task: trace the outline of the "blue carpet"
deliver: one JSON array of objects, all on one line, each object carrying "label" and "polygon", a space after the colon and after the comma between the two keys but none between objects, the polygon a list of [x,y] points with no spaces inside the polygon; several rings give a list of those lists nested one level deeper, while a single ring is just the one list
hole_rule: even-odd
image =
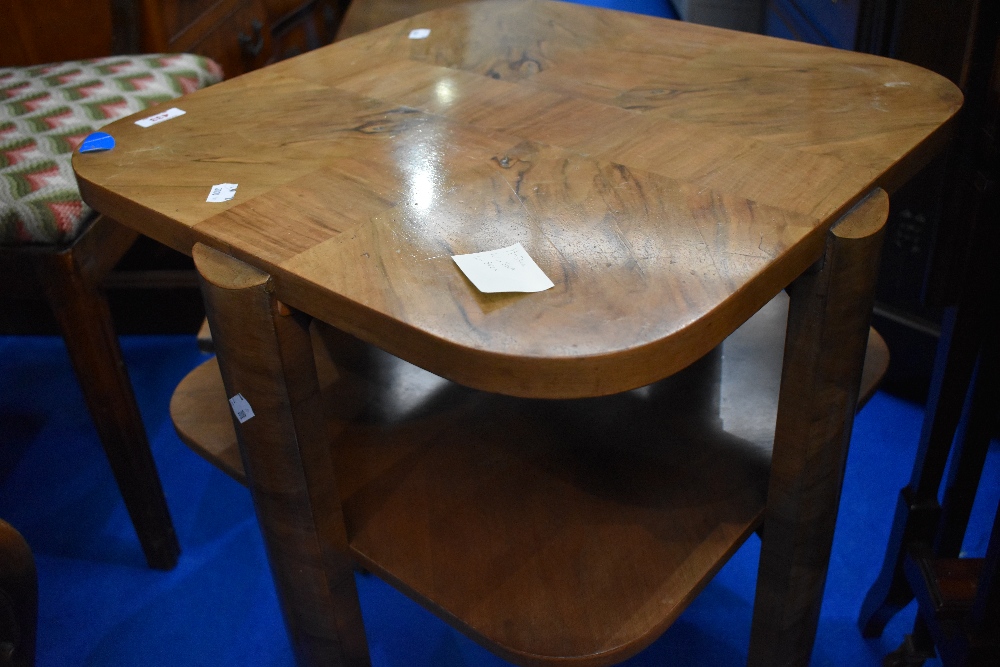
[{"label": "blue carpet", "polygon": [[568,0],[570,1],[591,6],[662,17],[677,19],[677,14],[669,0]]},{"label": "blue carpet", "polygon": [[[123,347],[183,549],[179,566],[168,574],[147,569],[76,384],[61,339],[48,337],[0,337],[0,514],[22,532],[35,551],[40,580],[39,667],[71,665],[137,665],[284,666],[293,664],[247,491],[189,451],[175,436],[167,411],[171,391],[184,374],[203,359],[192,337],[125,337]],[[907,481],[922,416],[922,408],[879,393],[857,418],[828,584],[813,665],[878,666],[880,657],[897,646],[913,620],[912,607],[897,617],[880,640],[864,641],[854,624],[861,599],[880,565],[897,492]],[[731,666],[745,663],[759,544],[755,536],[745,544],[666,634],[627,666]],[[357,577],[375,667],[489,667],[506,665],[371,575]],[[990,514],[1000,495],[1000,484],[981,493],[967,551],[983,553]],[[1000,452],[992,450],[984,480],[1000,480]]]}]

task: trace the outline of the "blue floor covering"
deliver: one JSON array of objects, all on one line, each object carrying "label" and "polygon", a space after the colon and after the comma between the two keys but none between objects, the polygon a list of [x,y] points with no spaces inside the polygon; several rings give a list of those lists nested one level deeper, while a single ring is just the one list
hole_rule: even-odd
[{"label": "blue floor covering", "polygon": [[[167,573],[148,570],[74,379],[61,339],[49,337],[0,337],[0,514],[24,534],[36,554],[40,588],[38,667],[73,665],[218,666],[292,666],[292,656],[282,623],[247,491],[188,450],[178,439],[168,417],[171,390],[188,370],[204,359],[192,337],[124,337],[123,346],[183,550],[178,568]],[[857,418],[829,577],[813,661],[813,665],[878,665],[881,656],[897,646],[913,620],[912,606],[893,620],[882,639],[863,641],[854,625],[859,605],[881,562],[897,491],[907,480],[922,419],[922,408],[879,392]],[[661,639],[626,664],[632,666],[726,666],[743,664],[746,658],[759,540],[753,536]],[[506,665],[371,575],[357,577],[374,667],[480,667]],[[1000,460],[995,442],[983,478],[992,481],[980,495],[966,550],[974,555],[984,552],[987,526],[1000,492]]]}]

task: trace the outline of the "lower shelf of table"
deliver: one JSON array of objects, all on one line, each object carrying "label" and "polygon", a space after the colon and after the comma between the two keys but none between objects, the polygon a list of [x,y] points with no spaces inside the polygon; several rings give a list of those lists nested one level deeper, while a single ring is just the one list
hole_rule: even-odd
[{"label": "lower shelf of table", "polygon": [[[521,664],[541,664],[558,657],[574,664],[611,664],[638,652],[661,634],[762,521],[780,372],[785,306],[778,299],[715,351],[684,371],[652,386],[604,398],[564,401],[518,399],[468,390],[373,349],[364,360],[332,366],[326,354],[317,354],[317,364],[328,399],[331,442],[352,555],[357,561],[499,655]],[[170,408],[181,438],[202,455],[245,484],[224,388],[214,358],[193,371],[178,388]]]}]

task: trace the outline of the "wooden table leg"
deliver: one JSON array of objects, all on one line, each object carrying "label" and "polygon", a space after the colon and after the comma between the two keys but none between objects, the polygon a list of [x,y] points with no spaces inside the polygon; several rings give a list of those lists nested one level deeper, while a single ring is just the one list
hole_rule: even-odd
[{"label": "wooden table leg", "polygon": [[370,664],[338,491],[335,481],[306,316],[290,311],[275,298],[269,275],[199,243],[193,250],[227,396],[241,394],[255,415],[241,423],[234,415],[234,423],[249,486],[298,665],[365,666]]},{"label": "wooden table leg", "polygon": [[790,286],[791,297],[771,473],[762,542],[748,665],[763,667],[808,664],[817,628],[866,345],[883,229],[888,211],[888,195],[877,189],[848,213],[828,233],[824,255],[818,263]]}]

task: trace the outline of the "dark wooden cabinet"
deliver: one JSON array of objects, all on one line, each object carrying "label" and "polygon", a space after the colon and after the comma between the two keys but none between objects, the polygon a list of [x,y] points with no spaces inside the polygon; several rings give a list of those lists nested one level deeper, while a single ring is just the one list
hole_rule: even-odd
[{"label": "dark wooden cabinet", "polygon": [[272,50],[270,61],[276,61],[297,55],[333,41],[348,4],[348,0],[323,0],[305,3],[300,0],[268,0],[272,39]]},{"label": "dark wooden cabinet", "polygon": [[193,52],[210,57],[221,65],[227,77],[236,76],[269,63],[307,51],[332,41],[343,9],[339,0],[142,0],[142,50],[148,52]]},{"label": "dark wooden cabinet", "polygon": [[208,56],[220,64],[228,78],[332,42],[349,0],[49,0],[45,2],[30,0],[4,0],[5,19],[0,40],[0,66],[19,66],[128,53],[187,52]]},{"label": "dark wooden cabinet", "polygon": [[220,64],[228,78],[262,66],[269,56],[271,47],[267,13],[262,0],[144,0],[142,51],[149,52],[190,52],[208,56]]},{"label": "dark wooden cabinet", "polygon": [[910,62],[932,70],[952,80],[966,94],[966,107],[955,123],[951,148],[893,195],[876,295],[876,327],[883,333],[894,355],[889,381],[902,390],[926,386],[930,376],[943,311],[954,302],[965,267],[971,216],[967,203],[982,173],[974,164],[977,147],[991,142],[984,138],[984,130],[969,120],[982,109],[985,84],[971,75],[976,69],[978,53],[990,52],[991,44],[982,44],[985,34],[979,25],[984,20],[986,4],[976,0],[766,0],[765,32],[770,35],[873,53]]},{"label": "dark wooden cabinet", "polygon": [[31,0],[1,0],[0,9],[0,66],[20,66],[109,55],[113,48],[112,4],[107,0],[46,0],[42,2]]}]

